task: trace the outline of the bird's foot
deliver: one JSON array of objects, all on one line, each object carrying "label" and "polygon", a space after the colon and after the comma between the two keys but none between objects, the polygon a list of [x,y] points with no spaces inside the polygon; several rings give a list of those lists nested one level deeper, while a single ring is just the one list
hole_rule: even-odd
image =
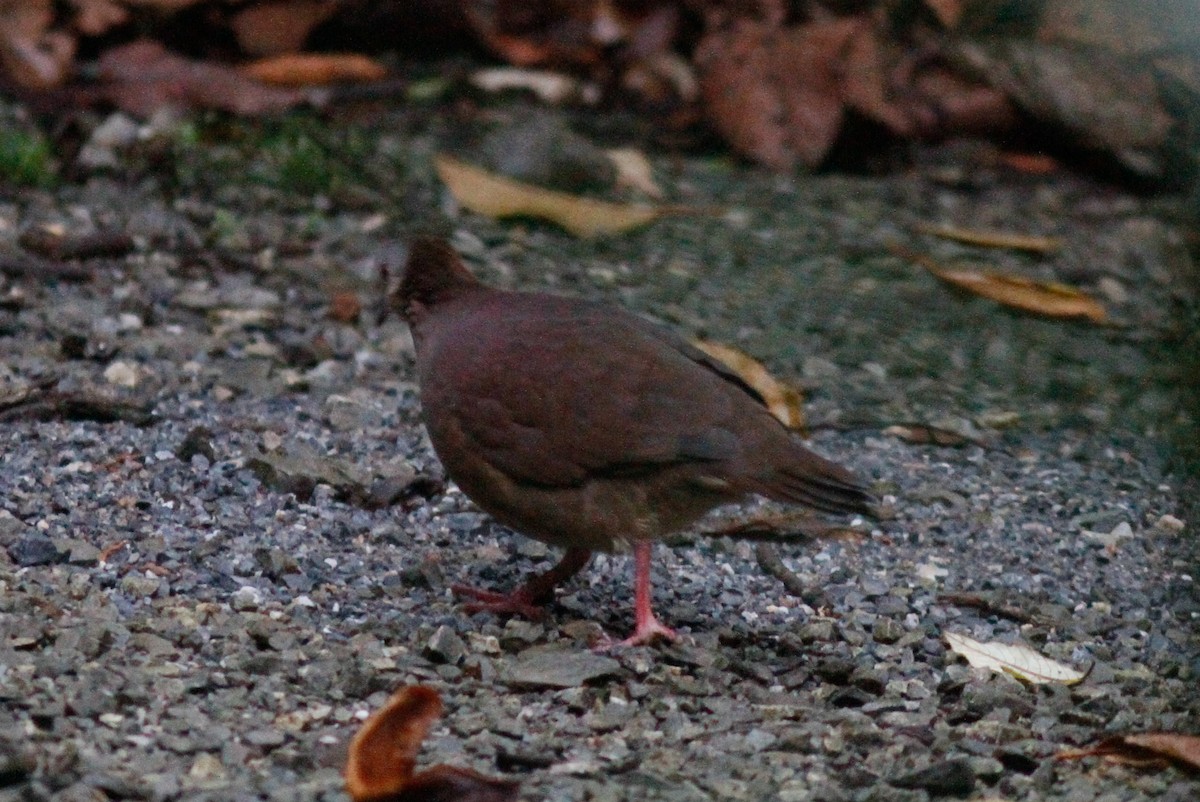
[{"label": "bird's foot", "polygon": [[675,642],[681,637],[672,629],[660,623],[654,616],[647,620],[638,622],[632,635],[626,639],[618,641],[606,636],[595,646],[595,650],[603,652],[620,648],[650,645],[658,641]]},{"label": "bird's foot", "polygon": [[466,603],[465,608],[468,613],[487,612],[502,614],[518,615],[531,620],[539,620],[545,617],[545,610],[538,605],[539,600],[524,586],[510,593],[504,593],[475,588],[468,585],[451,585],[451,589],[456,595],[470,598],[475,600]]}]

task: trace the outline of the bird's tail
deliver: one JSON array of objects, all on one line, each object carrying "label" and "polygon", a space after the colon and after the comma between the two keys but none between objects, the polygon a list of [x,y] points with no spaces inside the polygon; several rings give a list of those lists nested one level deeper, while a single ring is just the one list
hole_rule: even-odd
[{"label": "bird's tail", "polygon": [[804,448],[793,442],[792,455],[769,474],[756,476],[751,488],[755,492],[774,500],[803,504],[829,513],[859,513],[875,517],[877,501],[864,482],[850,471]]}]

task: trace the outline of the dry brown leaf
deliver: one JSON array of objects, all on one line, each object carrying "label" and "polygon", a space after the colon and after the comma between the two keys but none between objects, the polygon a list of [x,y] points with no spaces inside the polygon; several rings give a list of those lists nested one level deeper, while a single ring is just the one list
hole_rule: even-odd
[{"label": "dry brown leaf", "polygon": [[763,23],[776,28],[783,26],[793,12],[791,0],[709,0],[701,4],[707,30],[714,30],[727,27],[740,20],[751,20]]},{"label": "dry brown leaf", "polygon": [[763,398],[772,414],[789,428],[803,430],[804,422],[801,393],[794,387],[782,383],[773,377],[761,363],[737,349],[711,341],[696,340],[692,343],[703,352],[727,366]]},{"label": "dry brown leaf", "polygon": [[127,8],[112,0],[69,0],[76,10],[72,23],[74,28],[88,36],[97,36],[127,21],[129,16]]},{"label": "dry brown leaf", "polygon": [[417,753],[432,724],[442,714],[443,706],[437,691],[425,686],[408,686],[397,691],[382,708],[368,718],[351,741],[344,775],[348,792],[354,802],[417,802],[421,800],[444,800],[448,802],[513,802],[517,797],[518,783],[492,779],[471,770],[440,764],[420,773],[414,773]]},{"label": "dry brown leaf", "polygon": [[743,18],[709,34],[697,46],[695,60],[700,78],[704,112],[735,151],[777,169],[787,169],[797,162],[812,168],[825,160],[841,129],[848,107],[900,134],[909,134],[912,122],[888,97],[888,79],[875,22],[868,16],[843,16],[820,19],[801,26],[784,28]]},{"label": "dry brown leaf", "polygon": [[624,89],[652,104],[666,105],[677,101],[691,105],[699,98],[699,85],[692,63],[679,54],[672,52],[654,53],[630,65],[621,78],[621,84]]},{"label": "dry brown leaf", "polygon": [[1079,759],[1085,757],[1098,756],[1112,762],[1142,767],[1161,766],[1172,763],[1194,771],[1200,771],[1200,736],[1168,732],[1149,732],[1109,737],[1085,749],[1062,751],[1056,757],[1060,760]]},{"label": "dry brown leaf", "polygon": [[948,29],[956,28],[963,12],[963,0],[925,0],[925,4],[934,14],[942,25]]},{"label": "dry brown leaf", "polygon": [[365,82],[381,80],[387,73],[386,69],[376,61],[364,55],[349,53],[291,53],[263,59],[244,65],[241,69],[244,74],[269,85],[291,87],[318,86],[342,82]]},{"label": "dry brown leaf", "polygon": [[841,51],[842,64],[840,68],[840,94],[847,106],[888,128],[893,134],[906,137],[911,135],[913,126],[910,118],[895,105],[889,96],[889,82],[879,36],[874,25],[869,18],[861,18]]},{"label": "dry brown leaf", "polygon": [[835,54],[854,31],[852,23],[813,31],[805,29],[780,30],[770,25],[740,19],[732,27],[711,33],[699,43],[695,56],[704,111],[709,120],[734,150],[751,159],[780,170],[789,169],[797,162],[814,167],[823,161],[842,126],[843,112]]},{"label": "dry brown leaf", "polygon": [[466,15],[475,34],[487,46],[511,64],[519,66],[595,66],[614,59],[629,62],[669,48],[678,27],[678,11],[671,1],[616,3],[607,0],[561,3],[529,3],[522,0],[500,0],[496,2],[464,4]]},{"label": "dry brown leaf", "polygon": [[510,64],[521,67],[541,66],[594,65],[602,58],[590,34],[590,4],[573,2],[556,15],[527,10],[525,14],[514,13],[511,5],[501,2],[492,4],[474,3],[464,4],[467,18],[473,31],[487,47]]},{"label": "dry brown leaf", "polygon": [[943,268],[930,258],[899,245],[892,245],[891,250],[898,255],[922,266],[937,278],[978,296],[987,298],[1012,308],[1056,318],[1083,318],[1099,324],[1108,322],[1107,312],[1103,304],[1091,296],[1071,286],[1057,282],[1047,282],[972,269]]},{"label": "dry brown leaf", "polygon": [[1166,732],[1151,732],[1126,735],[1124,739],[1128,744],[1157,753],[1173,761],[1182,763],[1195,770],[1200,770],[1200,736]]},{"label": "dry brown leaf", "polygon": [[1061,249],[1062,243],[1060,239],[1052,237],[1019,234],[1007,232],[976,230],[941,224],[919,223],[913,226],[917,232],[977,246],[995,248],[1003,248],[1028,251],[1041,254],[1051,254]]},{"label": "dry brown leaf", "polygon": [[169,52],[161,44],[148,40],[139,40],[128,44],[110,48],[99,58],[99,76],[104,83],[103,94],[108,100],[131,114],[147,117],[162,107],[221,109],[244,115],[253,115],[283,110],[301,103],[307,97],[298,90],[267,86],[224,65],[190,60]]},{"label": "dry brown leaf", "polygon": [[281,0],[277,2],[260,2],[249,5],[237,12],[230,22],[242,53],[252,56],[270,56],[297,52],[302,50],[311,31],[334,14],[339,6],[338,0]]},{"label": "dry brown leaf", "polygon": [[913,134],[921,138],[937,141],[958,136],[978,136],[994,138],[1018,126],[1020,122],[1016,108],[1003,91],[937,64],[928,64],[913,54],[907,64],[915,73],[906,80],[902,72],[893,79],[897,84],[908,85],[908,90],[901,95],[906,116],[911,122]]},{"label": "dry brown leaf", "polygon": [[500,176],[452,157],[442,154],[435,157],[435,167],[439,176],[460,204],[471,211],[495,218],[522,216],[550,220],[576,236],[587,237],[620,233],[645,225],[666,214],[695,213],[704,211],[639,204],[621,204],[591,199],[547,189]]},{"label": "dry brown leaf", "polygon": [[67,76],[75,51],[75,38],[60,31],[50,30],[54,15],[52,0],[0,0],[0,70],[19,86],[36,89],[44,89],[61,84]]},{"label": "dry brown leaf", "polygon": [[933,445],[951,447],[956,447],[968,444],[984,445],[978,441],[957,432],[924,424],[891,425],[883,430],[884,434],[891,435],[909,443],[920,445]]},{"label": "dry brown leaf", "polygon": [[945,632],[944,636],[952,651],[964,657],[971,666],[1008,674],[1020,680],[1034,684],[1057,683],[1072,685],[1081,682],[1088,674],[1052,660],[1025,646],[993,642],[980,642],[959,633]]},{"label": "dry brown leaf", "polygon": [[114,556],[128,545],[129,540],[119,540],[107,546],[101,550],[98,556],[98,563],[103,566]]}]

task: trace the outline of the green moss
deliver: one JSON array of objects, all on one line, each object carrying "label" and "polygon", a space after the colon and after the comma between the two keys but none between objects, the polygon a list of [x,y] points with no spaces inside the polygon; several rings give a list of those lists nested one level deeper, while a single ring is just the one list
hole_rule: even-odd
[{"label": "green moss", "polygon": [[252,178],[282,191],[304,195],[327,194],[333,188],[337,171],[337,166],[329,150],[308,132],[286,128],[264,139],[259,157],[252,165]]},{"label": "green moss", "polygon": [[[332,127],[312,113],[299,112],[279,119],[260,121],[208,119],[181,128],[175,147],[175,178],[182,190],[208,190],[225,185],[243,185],[250,183],[279,192],[283,201],[289,205],[318,195],[335,196],[341,191],[358,186],[379,186],[381,177],[374,168],[382,162],[390,164],[394,161],[378,151],[378,133],[352,123]],[[389,171],[384,187],[395,181],[394,171]]]},{"label": "green moss", "polygon": [[0,127],[0,183],[24,187],[47,187],[53,184],[55,177],[51,152],[48,144],[39,132],[9,127]]}]

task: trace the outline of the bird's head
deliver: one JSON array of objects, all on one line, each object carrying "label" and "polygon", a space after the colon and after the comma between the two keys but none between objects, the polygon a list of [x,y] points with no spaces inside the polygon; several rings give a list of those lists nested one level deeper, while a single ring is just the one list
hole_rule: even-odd
[{"label": "bird's head", "polygon": [[390,308],[401,316],[412,326],[417,325],[429,309],[438,304],[452,300],[483,285],[467,269],[454,249],[444,239],[428,236],[419,236],[412,241],[400,284],[390,297]]}]

